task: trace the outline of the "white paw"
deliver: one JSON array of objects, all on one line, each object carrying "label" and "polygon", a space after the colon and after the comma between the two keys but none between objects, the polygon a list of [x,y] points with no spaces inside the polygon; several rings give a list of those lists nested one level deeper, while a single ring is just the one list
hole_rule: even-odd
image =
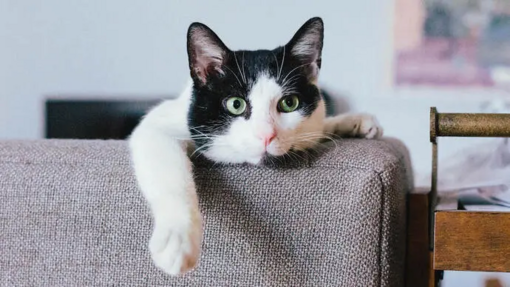
[{"label": "white paw", "polygon": [[165,225],[161,223],[156,223],[154,231],[150,240],[149,247],[153,261],[158,268],[169,274],[175,276],[190,271],[197,265],[200,255],[200,248],[202,236],[202,229],[201,218],[190,224],[180,224],[179,226]]},{"label": "white paw", "polygon": [[355,136],[368,139],[377,139],[383,136],[383,129],[380,125],[375,117],[371,115],[365,114],[366,115],[361,115],[360,118],[358,125],[356,126],[354,130]]}]

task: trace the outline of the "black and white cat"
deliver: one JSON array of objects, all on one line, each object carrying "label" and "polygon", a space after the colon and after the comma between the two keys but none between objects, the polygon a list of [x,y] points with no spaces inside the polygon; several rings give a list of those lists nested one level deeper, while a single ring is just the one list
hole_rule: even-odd
[{"label": "black and white cat", "polygon": [[324,28],[322,18],[312,18],[301,27],[287,44],[273,50],[239,51],[230,51],[214,32],[205,25],[198,23],[190,24],[187,35],[187,45],[191,81],[179,98],[162,102],[146,115],[130,136],[129,143],[137,181],[152,210],[155,224],[149,247],[154,264],[170,275],[175,275],[188,271],[196,265],[199,258],[202,238],[202,218],[199,210],[190,160],[187,152],[191,146],[206,157],[217,162],[259,164],[266,156],[280,156],[289,152],[312,148],[328,134],[366,138],[377,138],[382,136],[382,129],[373,116],[365,114],[348,114],[326,118],[324,103],[317,84],[321,60]]}]

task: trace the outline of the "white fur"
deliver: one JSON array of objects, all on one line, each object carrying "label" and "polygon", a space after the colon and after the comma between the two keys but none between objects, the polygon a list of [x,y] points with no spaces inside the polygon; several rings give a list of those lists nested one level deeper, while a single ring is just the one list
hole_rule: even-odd
[{"label": "white fur", "polygon": [[[216,137],[213,141],[212,147],[204,153],[208,157],[214,160],[219,161],[236,163],[245,162],[256,164],[261,160],[266,151],[270,154],[277,156],[285,154],[291,147],[294,132],[304,119],[298,112],[286,113],[281,114],[277,112],[277,105],[282,96],[282,89],[275,80],[262,73],[252,87],[248,99],[252,105],[251,115],[248,120],[243,117],[236,118],[231,124],[230,130],[224,135]],[[268,135],[276,133],[275,139],[268,145],[267,151],[263,141]]]},{"label": "white fur", "polygon": [[346,136],[359,137],[363,137],[369,139],[375,139],[381,137],[383,134],[383,130],[376,118],[372,115],[368,114],[345,114],[325,119],[324,124],[324,130],[325,134],[334,134]]},{"label": "white fur", "polygon": [[[134,131],[129,140],[136,177],[140,187],[151,208],[155,224],[153,234],[149,244],[152,257],[156,265],[168,274],[175,275],[191,270],[198,262],[202,237],[202,220],[199,210],[192,172],[192,167],[186,151],[190,144],[190,135],[187,125],[187,114],[190,102],[191,83],[178,99],[163,102],[148,113]],[[310,117],[305,118],[297,112],[285,113],[277,113],[276,105],[284,92],[274,79],[262,74],[254,84],[248,97],[252,107],[251,117],[247,120],[242,117],[236,118],[225,135],[215,137],[210,148],[204,154],[215,161],[235,163],[246,162],[257,164],[266,151],[273,155],[286,154],[292,145],[294,149],[304,149],[312,147],[322,138],[329,133],[370,138],[382,136],[382,130],[375,119],[368,115],[346,115],[325,119],[325,108],[322,100]],[[274,131],[277,135],[265,149],[264,137]]]},{"label": "white fur", "polygon": [[174,101],[165,101],[149,112],[132,134],[129,141],[136,177],[140,187],[151,208],[155,222],[153,234],[150,243],[150,251],[155,264],[160,268],[171,275],[175,275],[188,270],[196,265],[199,257],[202,234],[202,221],[198,206],[190,161],[186,153],[189,136],[186,122],[191,86],[185,90],[180,98]]}]

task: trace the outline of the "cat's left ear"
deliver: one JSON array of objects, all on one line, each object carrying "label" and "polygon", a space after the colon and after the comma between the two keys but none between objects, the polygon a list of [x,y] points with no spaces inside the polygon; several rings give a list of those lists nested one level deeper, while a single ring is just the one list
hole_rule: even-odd
[{"label": "cat's left ear", "polygon": [[223,75],[224,73],[222,67],[226,60],[229,50],[220,39],[210,28],[203,24],[197,22],[190,24],[187,35],[187,47],[191,77],[196,81],[199,81],[200,84],[205,84],[209,76],[214,75]]},{"label": "cat's left ear", "polygon": [[309,19],[305,24],[303,24],[286,46],[286,49],[290,51],[290,54],[301,62],[307,72],[310,79],[314,80],[317,78],[319,70],[321,66],[321,56],[323,44],[324,32],[324,25],[323,20],[319,17]]}]

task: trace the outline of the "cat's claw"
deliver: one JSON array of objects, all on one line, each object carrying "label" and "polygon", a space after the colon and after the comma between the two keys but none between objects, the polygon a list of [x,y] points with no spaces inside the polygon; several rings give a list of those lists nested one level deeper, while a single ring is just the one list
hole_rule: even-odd
[{"label": "cat's claw", "polygon": [[166,227],[163,225],[157,225],[150,240],[149,247],[154,264],[166,273],[174,276],[188,272],[195,268],[199,260],[202,231],[202,224],[195,224],[189,228],[177,227]]},{"label": "cat's claw", "polygon": [[371,115],[365,114],[366,115],[361,115],[360,119],[359,124],[354,130],[355,136],[362,138],[371,139],[377,139],[382,137],[383,135],[383,129],[375,117]]}]

